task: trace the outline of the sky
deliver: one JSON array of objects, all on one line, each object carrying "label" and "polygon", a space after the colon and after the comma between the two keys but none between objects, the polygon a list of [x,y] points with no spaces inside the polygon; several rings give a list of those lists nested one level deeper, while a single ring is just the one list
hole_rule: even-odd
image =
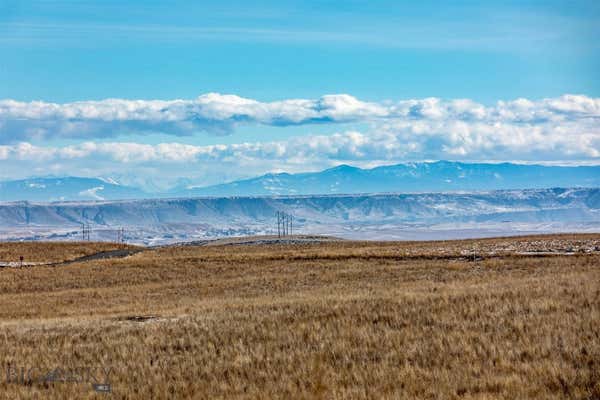
[{"label": "sky", "polygon": [[504,161],[581,164],[600,164],[600,2],[596,1],[291,1],[121,1],[0,0],[0,180],[39,176],[101,176],[147,187],[166,187],[178,184],[211,184],[272,172],[313,171],[344,163],[365,167],[421,160]]}]

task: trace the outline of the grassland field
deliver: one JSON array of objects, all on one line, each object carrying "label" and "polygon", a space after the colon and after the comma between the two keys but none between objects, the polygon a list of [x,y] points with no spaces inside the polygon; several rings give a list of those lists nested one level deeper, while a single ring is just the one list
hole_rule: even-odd
[{"label": "grassland field", "polygon": [[[172,246],[148,249],[105,243],[0,243],[0,261],[13,261],[23,255],[27,260],[52,264],[0,270],[0,398],[13,399],[221,399],[312,398],[333,399],[600,399],[600,234],[425,242],[369,242],[333,241],[283,244],[279,243]],[[144,250],[130,256],[62,263],[101,252],[127,249]],[[91,383],[110,383],[111,393],[99,393],[92,388]],[[55,372],[54,379],[47,379],[48,372]]]}]

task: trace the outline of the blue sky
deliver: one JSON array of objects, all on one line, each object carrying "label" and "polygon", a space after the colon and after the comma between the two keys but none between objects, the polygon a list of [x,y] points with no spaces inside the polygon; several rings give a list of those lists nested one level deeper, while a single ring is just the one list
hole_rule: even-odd
[{"label": "blue sky", "polygon": [[[242,1],[220,2],[186,1],[53,1],[1,0],[0,5],[0,99],[23,103],[18,114],[12,105],[0,109],[0,155],[4,179],[23,174],[16,146],[25,143],[43,151],[65,152],[67,148],[88,143],[125,143],[155,146],[166,143],[203,147],[217,145],[293,143],[355,132],[384,148],[395,143],[373,139],[384,132],[395,137],[396,145],[406,144],[404,151],[370,157],[357,149],[357,154],[317,155],[293,165],[254,154],[255,160],[245,153],[233,156],[247,161],[247,165],[215,158],[218,173],[207,179],[206,174],[190,174],[189,178],[207,182],[274,170],[315,169],[348,160],[364,165],[417,159],[446,158],[545,161],[578,160],[595,163],[598,138],[596,107],[600,89],[600,1]],[[269,118],[237,110],[225,129],[218,116],[201,111],[201,117],[185,115],[176,128],[171,122],[149,125],[133,117],[133,122],[112,124],[104,119],[100,127],[93,114],[86,114],[75,127],[32,114],[31,101],[62,104],[108,99],[140,100],[191,100],[210,93],[231,94],[263,104],[299,99],[317,100],[328,94],[346,94],[363,103],[384,107],[404,101],[436,98],[443,102],[466,98],[493,113],[502,108],[497,102],[523,98],[533,102],[536,110],[544,109],[544,99],[557,99],[570,94],[582,96],[568,100],[587,110],[565,118],[528,120],[534,137],[511,144],[494,137],[488,128],[498,123],[511,125],[504,135],[514,135],[521,122],[488,117],[476,124],[450,112],[440,123],[426,119],[429,137],[412,142],[405,129],[411,129],[412,135],[424,135],[417,125],[402,126],[403,117],[364,113],[350,117],[277,121],[272,114]],[[122,176],[130,174],[144,176],[157,167],[167,181],[175,179],[178,168],[126,162],[112,156],[102,162],[101,173]],[[72,159],[50,157],[29,174],[82,172]],[[565,143],[530,154],[517,148],[568,131],[572,141],[564,152]],[[473,142],[491,140],[495,145],[474,147]],[[59,119],[72,121],[68,110]],[[209,161],[194,159],[201,168]],[[468,133],[457,122],[468,124]]]},{"label": "blue sky", "polygon": [[204,2],[200,1],[51,1],[3,0],[0,10],[0,86],[5,97],[28,101],[34,99],[61,102],[112,97],[131,98],[191,98],[206,92],[235,93],[242,96],[266,100],[294,97],[316,97],[326,93],[348,93],[369,100],[430,97],[469,98],[483,102],[493,102],[500,99],[553,97],[567,93],[597,95],[600,90],[600,23],[600,4],[595,1],[485,1],[481,2],[391,1]]}]

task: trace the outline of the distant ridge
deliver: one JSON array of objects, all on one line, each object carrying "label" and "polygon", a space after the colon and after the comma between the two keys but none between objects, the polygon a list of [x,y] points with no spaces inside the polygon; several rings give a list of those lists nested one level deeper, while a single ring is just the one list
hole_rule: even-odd
[{"label": "distant ridge", "polygon": [[84,200],[106,200],[144,198],[150,196],[140,189],[122,185],[112,179],[94,178],[66,177],[54,178],[56,177],[46,177],[0,182],[0,201],[38,201],[42,202]]},{"label": "distant ridge", "polygon": [[579,166],[575,167],[530,165],[507,163],[496,164],[486,163],[468,163],[440,161],[436,162],[409,163],[365,169],[343,165],[317,172],[291,174],[287,173],[267,174],[254,178],[205,187],[182,188],[169,192],[173,197],[214,196],[290,195],[317,194],[397,193],[498,190],[515,189],[534,189],[560,187],[600,187],[600,166]]},{"label": "distant ridge", "polygon": [[439,161],[401,164],[364,169],[346,165],[341,165],[318,172],[296,173],[270,173],[258,177],[205,187],[189,185],[177,187],[167,191],[145,191],[139,188],[121,184],[109,178],[47,177],[0,182],[0,201],[36,201],[41,202],[64,201],[141,199],[148,198],[183,198],[209,196],[223,197],[238,196],[315,195],[383,193],[427,193],[524,189],[543,189],[561,187],[600,188],[600,166],[549,166],[506,163],[497,164]]},{"label": "distant ridge", "polygon": [[92,225],[93,240],[115,240],[116,229],[125,228],[127,240],[136,243],[153,244],[223,237],[274,234],[276,211],[284,210],[294,216],[294,232],[360,239],[423,239],[494,236],[519,233],[562,232],[600,232],[600,189],[581,189],[545,189],[513,190],[465,193],[267,196],[245,197],[215,197],[110,201],[77,201],[49,203],[17,202],[0,204],[0,239],[19,240],[71,240],[80,238],[80,224],[85,223]]}]

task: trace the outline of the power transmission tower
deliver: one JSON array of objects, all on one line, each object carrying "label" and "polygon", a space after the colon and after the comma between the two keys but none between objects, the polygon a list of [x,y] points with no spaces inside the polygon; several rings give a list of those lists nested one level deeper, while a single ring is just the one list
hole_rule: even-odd
[{"label": "power transmission tower", "polygon": [[91,227],[89,223],[83,223],[81,224],[82,230],[82,241],[90,241],[91,233]]},{"label": "power transmission tower", "polygon": [[282,211],[276,211],[277,225],[277,234],[279,238],[283,236],[287,236],[292,234],[293,228],[293,215],[286,213]]},{"label": "power transmission tower", "polygon": [[125,229],[122,227],[117,230],[117,243],[125,243]]},{"label": "power transmission tower", "polygon": [[281,237],[280,220],[280,211],[278,211],[276,212],[277,224],[277,234],[279,238]]},{"label": "power transmission tower", "polygon": [[286,226],[285,228],[286,236],[290,235],[289,234],[289,214],[285,214],[285,222]]}]

